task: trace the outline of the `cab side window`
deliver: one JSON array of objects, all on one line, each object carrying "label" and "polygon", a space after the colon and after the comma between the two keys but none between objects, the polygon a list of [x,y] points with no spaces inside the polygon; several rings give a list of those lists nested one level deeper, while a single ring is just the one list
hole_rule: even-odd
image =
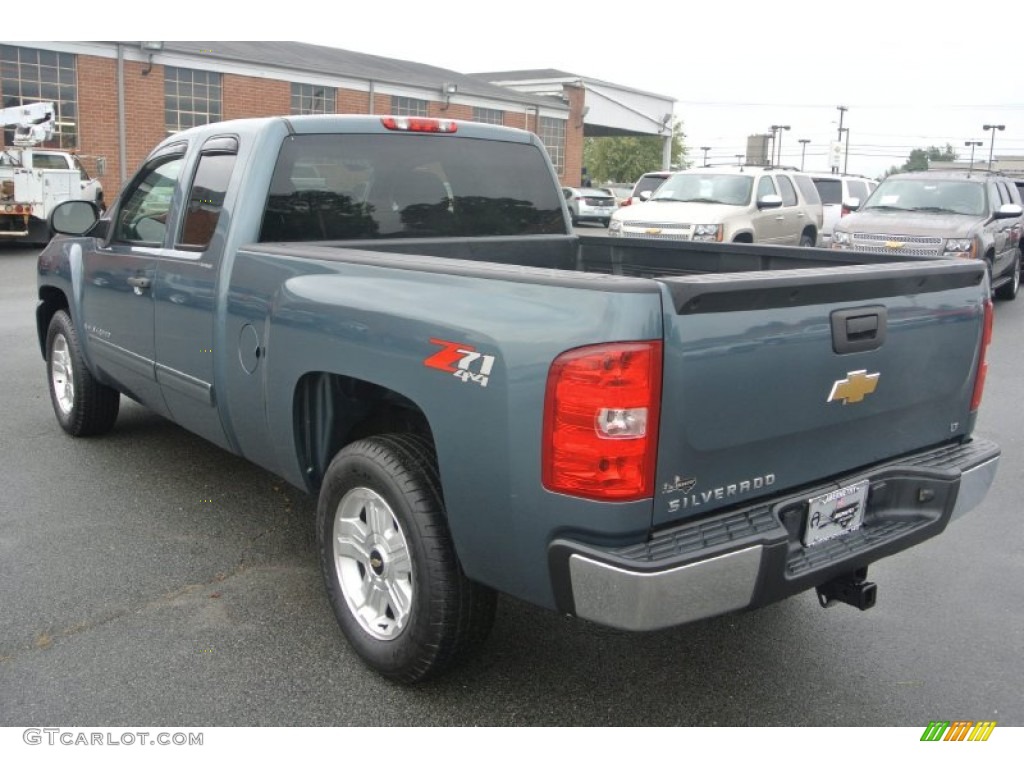
[{"label": "cab side window", "polygon": [[180,154],[155,159],[141,171],[128,191],[117,217],[113,239],[122,242],[159,246],[164,242],[173,193],[182,167],[183,158]]},{"label": "cab side window", "polygon": [[776,177],[783,200],[783,206],[794,206],[798,204],[797,195],[792,183],[788,177],[784,175],[779,175]]},{"label": "cab side window", "polygon": [[218,139],[218,148],[207,150],[204,146],[187,200],[180,235],[176,247],[188,250],[205,250],[211,241],[224,205],[225,197],[237,156],[237,143],[233,139],[227,142]]}]

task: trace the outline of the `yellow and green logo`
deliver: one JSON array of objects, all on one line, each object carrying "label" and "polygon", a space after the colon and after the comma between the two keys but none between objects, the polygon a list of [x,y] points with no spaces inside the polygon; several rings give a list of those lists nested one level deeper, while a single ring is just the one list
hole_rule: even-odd
[{"label": "yellow and green logo", "polygon": [[920,741],[987,741],[997,724],[995,721],[931,721],[921,737]]}]

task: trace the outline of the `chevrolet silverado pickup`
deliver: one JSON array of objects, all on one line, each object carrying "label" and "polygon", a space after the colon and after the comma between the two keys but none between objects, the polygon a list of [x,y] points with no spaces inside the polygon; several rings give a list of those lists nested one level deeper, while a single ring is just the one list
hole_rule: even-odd
[{"label": "chevrolet silverado pickup", "polygon": [[64,202],[50,218],[57,235],[39,257],[37,326],[53,408],[59,425],[72,436],[98,435],[114,427],[122,394],[317,496],[317,546],[326,589],[341,629],[359,657],[383,675],[409,684],[438,673],[485,641],[499,591],[569,615],[625,630],[655,630],[767,604],[813,588],[823,606],[841,602],[867,609],[876,600],[867,565],[924,541],[979,504],[994,479],[1000,448],[972,434],[984,383],[993,309],[983,263],[770,246],[576,237],[550,159],[533,133],[469,122],[407,117],[305,116],[224,122],[172,134],[155,149],[105,214],[88,201]]}]

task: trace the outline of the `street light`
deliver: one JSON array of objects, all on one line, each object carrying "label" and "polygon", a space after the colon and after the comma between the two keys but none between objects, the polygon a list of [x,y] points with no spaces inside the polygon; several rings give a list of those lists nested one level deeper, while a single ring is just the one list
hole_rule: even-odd
[{"label": "street light", "polygon": [[705,167],[707,167],[707,154],[711,147],[707,146],[701,146],[700,149],[704,152],[703,165]]},{"label": "street light", "polygon": [[[837,135],[837,139],[841,142],[843,137],[843,121],[845,113],[849,108],[845,106],[837,106],[837,108],[840,112],[839,126]],[[837,164],[832,166],[832,173],[838,173],[839,169]]]},{"label": "street light", "polygon": [[973,166],[975,147],[981,147],[984,143],[981,141],[965,141],[963,145],[971,147],[971,153],[969,171],[969,175],[973,170]]},{"label": "street light", "polygon": [[994,138],[996,130],[1002,131],[1005,130],[1005,125],[991,125],[987,124],[983,126],[983,130],[987,131],[991,131],[992,135],[990,142],[990,150],[988,164],[988,168],[991,172],[994,144]]},{"label": "street light", "polygon": [[[782,131],[786,130],[790,130],[791,126],[787,125],[772,125],[771,127],[773,138],[773,155],[770,163],[774,166],[775,162],[776,147],[777,151],[779,164],[781,164],[781,151]],[[778,133],[778,140],[776,144],[775,137],[776,133]]]},{"label": "street light", "polygon": [[843,174],[846,175],[848,167],[849,143],[850,130],[848,127],[843,129],[846,135],[845,147],[844,156],[844,161]]},{"label": "street light", "polygon": [[743,164],[744,155],[742,154],[736,154],[735,156],[737,160],[737,165],[738,165],[742,166]]},{"label": "street light", "polygon": [[801,171],[805,170],[804,169],[805,159],[805,154],[807,145],[810,141],[810,139],[799,139],[798,142],[802,145],[801,152]]}]

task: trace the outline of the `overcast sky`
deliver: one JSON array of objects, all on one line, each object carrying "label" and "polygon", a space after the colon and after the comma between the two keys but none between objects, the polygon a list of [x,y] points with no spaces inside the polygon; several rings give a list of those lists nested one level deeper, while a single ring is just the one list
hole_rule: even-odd
[{"label": "overcast sky", "polygon": [[462,72],[554,68],[675,98],[692,157],[701,159],[700,146],[710,146],[709,160],[728,161],[744,151],[748,134],[768,132],[770,124],[791,125],[782,142],[783,163],[800,165],[800,139],[807,138],[807,169],[827,169],[828,142],[836,137],[839,104],[848,107],[843,124],[850,129],[848,172],[875,175],[905,160],[911,148],[950,144],[967,159],[966,139],[985,141],[975,157],[987,161],[991,134],[982,131],[983,123],[1006,125],[995,137],[995,155],[1024,155],[1024,3],[996,0],[970,6],[861,0],[849,3],[795,0],[760,3],[719,0],[703,3],[621,0],[467,2],[463,0],[398,0],[366,2],[316,0],[275,6],[252,4],[242,20],[235,4],[220,9],[208,2],[176,0],[171,22],[110,13],[117,6],[138,12],[158,6],[115,0],[94,6],[101,11],[67,26],[66,39],[290,39],[420,62]]}]

